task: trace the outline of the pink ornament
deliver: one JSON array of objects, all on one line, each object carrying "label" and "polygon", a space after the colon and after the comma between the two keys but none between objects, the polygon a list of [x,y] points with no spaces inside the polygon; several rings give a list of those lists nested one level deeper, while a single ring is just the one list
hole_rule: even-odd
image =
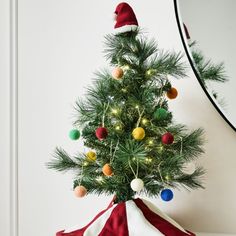
[{"label": "pink ornament", "polygon": [[114,69],[112,73],[112,76],[113,78],[118,80],[122,78],[124,73],[122,69],[123,68],[118,67],[114,68]]},{"label": "pink ornament", "polygon": [[80,185],[81,186],[77,186],[74,190],[75,196],[79,198],[80,198],[84,197],[87,193],[87,190],[84,186]]}]

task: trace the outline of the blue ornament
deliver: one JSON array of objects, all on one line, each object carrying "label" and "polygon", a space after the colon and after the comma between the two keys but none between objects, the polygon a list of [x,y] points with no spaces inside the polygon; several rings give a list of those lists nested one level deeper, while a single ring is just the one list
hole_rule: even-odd
[{"label": "blue ornament", "polygon": [[168,201],[172,200],[174,195],[172,191],[173,190],[167,189],[165,189],[161,191],[161,197],[163,201]]}]

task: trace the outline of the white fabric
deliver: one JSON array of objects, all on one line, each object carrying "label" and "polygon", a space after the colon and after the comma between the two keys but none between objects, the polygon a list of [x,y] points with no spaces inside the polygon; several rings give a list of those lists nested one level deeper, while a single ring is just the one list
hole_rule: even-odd
[{"label": "white fabric", "polygon": [[[92,223],[93,224],[89,226],[84,233],[85,236],[93,236],[97,235],[97,233],[101,231],[109,217],[110,217],[112,211],[117,205],[118,204],[114,204],[111,208],[104,213]],[[80,226],[82,225],[78,226],[79,225],[72,227],[64,231],[64,233],[69,233],[79,229],[83,227]]]},{"label": "white fabric", "polygon": [[132,236],[163,236],[163,234],[146,220],[146,219],[141,211],[134,202],[134,201],[131,200],[126,202],[126,212],[127,216],[128,226],[129,235]]},{"label": "white fabric", "polygon": [[188,232],[183,229],[180,225],[167,215],[164,213],[153,204],[150,202],[146,200],[142,199],[145,204],[146,205],[147,205],[149,209],[153,211],[153,212],[157,214],[164,219],[169,222],[177,228],[183,232],[189,234]]},{"label": "white fabric", "polygon": [[117,28],[113,29],[115,30],[115,34],[123,33],[131,31],[135,31],[138,27],[137,25],[124,25],[124,26]]}]

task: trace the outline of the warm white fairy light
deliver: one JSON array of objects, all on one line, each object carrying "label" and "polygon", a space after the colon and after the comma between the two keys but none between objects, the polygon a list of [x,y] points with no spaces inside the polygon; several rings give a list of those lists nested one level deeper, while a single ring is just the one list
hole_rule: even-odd
[{"label": "warm white fairy light", "polygon": [[152,139],[151,138],[148,142],[149,145],[153,145],[154,144],[154,140]]},{"label": "warm white fairy light", "polygon": [[144,117],[141,121],[142,124],[145,125],[149,122],[149,120],[145,118]]},{"label": "warm white fairy light", "polygon": [[88,166],[89,163],[86,161],[84,161],[83,166]]},{"label": "warm white fairy light", "polygon": [[124,71],[125,70],[129,70],[130,68],[130,66],[128,65],[126,65],[122,67]]},{"label": "warm white fairy light", "polygon": [[151,163],[153,161],[151,157],[148,157],[145,159],[146,163]]},{"label": "warm white fairy light", "polygon": [[115,126],[115,130],[119,131],[120,129],[121,131],[121,127],[122,126],[119,125]]},{"label": "warm white fairy light", "polygon": [[139,105],[135,105],[135,108],[138,109],[139,109]]},{"label": "warm white fairy light", "polygon": [[97,182],[102,183],[104,179],[102,176],[98,176],[96,179]]},{"label": "warm white fairy light", "polygon": [[114,115],[118,114],[118,109],[114,108],[111,109],[112,114],[116,114]]}]

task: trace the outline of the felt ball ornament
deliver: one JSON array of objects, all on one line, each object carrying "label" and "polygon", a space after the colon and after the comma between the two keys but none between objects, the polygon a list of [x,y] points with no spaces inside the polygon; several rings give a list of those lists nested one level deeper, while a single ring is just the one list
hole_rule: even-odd
[{"label": "felt ball ornament", "polygon": [[160,120],[166,119],[166,118],[168,114],[167,110],[163,108],[159,108],[155,111],[154,116],[154,118]]},{"label": "felt ball ornament", "polygon": [[108,135],[108,132],[106,128],[104,127],[98,127],[96,130],[95,135],[96,133],[96,137],[100,140],[101,140],[105,139]]},{"label": "felt ball ornament", "polygon": [[172,144],[174,141],[174,136],[169,132],[168,132],[162,135],[162,143],[168,145]]},{"label": "felt ball ornament", "polygon": [[167,91],[166,96],[170,99],[174,99],[178,96],[178,92],[176,88],[172,87],[171,89]]},{"label": "felt ball ornament", "polygon": [[132,190],[136,192],[137,192],[141,191],[144,187],[144,183],[140,178],[136,178],[132,180],[130,184]]},{"label": "felt ball ornament", "polygon": [[139,140],[139,141],[143,139],[145,136],[145,131],[142,127],[138,127],[134,129],[132,133],[132,135],[135,140]]},{"label": "felt ball ornament", "polygon": [[171,201],[173,199],[174,195],[172,191],[173,190],[167,189],[163,189],[161,192],[161,199],[164,201]]},{"label": "felt ball ornament", "polygon": [[194,163],[192,162],[188,162],[190,163],[186,163],[184,164],[182,169],[183,173],[188,174],[186,175],[190,175],[194,173],[196,169],[196,167]]},{"label": "felt ball ornament", "polygon": [[69,133],[69,135],[70,139],[75,140],[79,139],[80,137],[80,131],[76,129],[72,129]]},{"label": "felt ball ornament", "polygon": [[113,173],[112,166],[111,168],[110,163],[109,165],[108,163],[104,165],[102,169],[102,171],[105,176],[111,176]]},{"label": "felt ball ornament", "polygon": [[86,156],[88,161],[96,161],[96,153],[92,151],[88,151],[90,152],[87,152]]},{"label": "felt ball ornament", "polygon": [[87,193],[87,189],[83,186],[82,185],[75,187],[74,192],[74,193],[76,197],[80,198],[84,197]]},{"label": "felt ball ornament", "polygon": [[112,77],[115,79],[119,80],[123,77],[124,73],[122,69],[123,68],[117,67],[113,69],[112,73]]}]

